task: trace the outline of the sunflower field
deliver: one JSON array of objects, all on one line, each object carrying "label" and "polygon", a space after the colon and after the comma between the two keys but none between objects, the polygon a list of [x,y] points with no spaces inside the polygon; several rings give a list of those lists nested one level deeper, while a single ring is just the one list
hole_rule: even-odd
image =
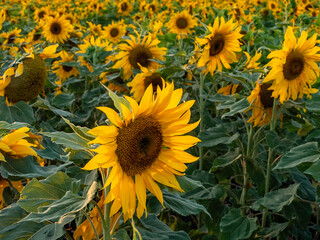
[{"label": "sunflower field", "polygon": [[0,15],[0,240],[53,240],[57,239],[94,240],[225,240],[254,239],[305,240],[320,239],[320,37],[320,2],[316,0],[235,0],[231,1],[183,0],[64,0],[1,0]]}]

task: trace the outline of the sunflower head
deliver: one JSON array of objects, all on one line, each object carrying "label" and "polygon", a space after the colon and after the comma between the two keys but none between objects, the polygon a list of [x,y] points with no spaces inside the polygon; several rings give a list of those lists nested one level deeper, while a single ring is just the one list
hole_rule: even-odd
[{"label": "sunflower head", "polygon": [[5,92],[4,96],[8,99],[9,102],[15,103],[21,101],[29,101],[33,99],[39,95],[43,91],[47,77],[47,71],[46,66],[44,60],[39,57],[38,55],[34,55],[34,58],[25,58],[23,61],[23,74],[17,77],[13,76],[11,77],[11,81],[9,85],[5,88]]},{"label": "sunflower head", "polygon": [[172,17],[170,19],[168,23],[168,26],[170,30],[170,32],[177,34],[178,34],[177,37],[184,37],[187,35],[192,33],[191,29],[195,27],[196,25],[196,21],[193,17],[187,10],[185,10],[181,12],[176,14]]},{"label": "sunflower head", "polygon": [[137,38],[131,35],[129,40],[124,44],[118,45],[123,52],[115,57],[119,60],[114,66],[114,68],[118,68],[123,67],[124,71],[124,78],[125,80],[129,79],[132,74],[132,68],[137,69],[141,66],[150,69],[157,69],[160,64],[152,60],[154,59],[159,60],[164,60],[163,56],[166,52],[166,48],[158,48],[157,46],[160,41],[156,38],[151,35],[145,36],[141,42],[139,34]]},{"label": "sunflower head", "polygon": [[126,31],[126,28],[124,24],[121,23],[123,22],[116,23],[112,22],[112,24],[111,24],[106,27],[104,27],[104,31],[103,32],[106,38],[107,39],[113,43],[116,44],[121,40],[122,36],[124,36]]},{"label": "sunflower head", "polygon": [[301,37],[297,41],[294,35],[292,27],[289,26],[285,34],[285,38],[282,49],[271,52],[267,57],[273,59],[266,65],[272,68],[264,80],[264,82],[272,82],[272,86],[270,88],[273,92],[272,97],[280,98],[280,102],[287,101],[290,97],[294,100],[298,98],[302,98],[305,93],[309,97],[311,93],[316,93],[318,89],[314,89],[310,86],[317,80],[320,72],[318,65],[315,61],[320,61],[320,53],[319,55],[320,48],[316,44],[316,33],[311,38],[307,39],[308,34],[305,30],[301,33]]},{"label": "sunflower head", "polygon": [[213,27],[208,27],[211,33],[203,38],[196,38],[196,41],[201,45],[205,45],[201,56],[198,62],[198,67],[206,67],[205,72],[209,72],[213,75],[214,70],[222,71],[222,66],[227,68],[231,68],[230,63],[238,61],[237,57],[235,52],[241,51],[239,39],[243,36],[240,33],[241,28],[236,25],[238,24],[233,23],[232,19],[227,22],[226,23],[223,17],[219,18],[217,17],[214,22]]},{"label": "sunflower head", "polygon": [[44,37],[49,41],[53,43],[61,42],[62,43],[66,41],[70,36],[70,34],[73,30],[73,26],[70,24],[69,20],[65,19],[64,15],[61,16],[57,15],[54,17],[50,16],[46,18],[46,23],[44,24],[43,31]]},{"label": "sunflower head", "polygon": [[[199,123],[188,124],[190,117],[190,108],[195,101],[189,101],[177,106],[182,96],[182,89],[173,91],[173,84],[166,84],[162,89],[158,88],[155,96],[151,85],[148,87],[139,104],[133,99],[129,97],[125,97],[128,102],[128,107],[121,105],[122,113],[122,118],[112,109],[105,107],[98,108],[105,113],[113,125],[96,127],[89,132],[98,137],[90,143],[99,143],[101,145],[92,151],[99,153],[87,163],[84,169],[90,170],[98,168],[112,168],[105,186],[111,185],[112,190],[106,198],[106,202],[113,202],[111,209],[110,216],[114,215],[122,208],[124,219],[132,218],[137,205],[137,215],[140,218],[146,209],[146,188],[157,197],[159,201],[163,204],[163,199],[161,191],[155,181],[180,191],[182,191],[174,175],[181,175],[186,169],[185,163],[193,162],[198,159],[183,151],[201,141],[192,136],[180,136],[194,129]],[[139,201],[136,205],[136,197]]]}]

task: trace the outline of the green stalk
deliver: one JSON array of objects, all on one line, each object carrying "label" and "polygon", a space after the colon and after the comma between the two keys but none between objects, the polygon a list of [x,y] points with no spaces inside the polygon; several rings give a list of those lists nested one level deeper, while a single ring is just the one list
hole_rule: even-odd
[{"label": "green stalk", "polygon": [[[201,72],[200,77],[199,94],[200,115],[200,120],[201,118],[200,124],[200,128],[199,132],[201,133],[203,130],[204,126],[203,122],[204,118],[203,119],[204,105],[205,105],[203,97],[203,90],[204,86],[205,74],[202,74]],[[203,147],[199,147],[199,169],[202,170],[203,168]]]},{"label": "green stalk", "polygon": [[[102,224],[103,228],[103,231],[104,233],[106,228],[107,230],[107,225],[100,207],[99,208],[98,204],[93,200],[90,201],[94,204],[98,211]],[[104,234],[105,236],[105,233]]]},{"label": "green stalk", "polygon": [[[112,240],[110,233],[110,216],[109,218],[110,212],[111,204],[110,202],[106,204],[104,210],[104,215],[105,225],[103,225],[103,230],[104,234],[103,236],[103,240]],[[100,173],[102,177],[103,183],[104,186],[106,182],[106,177],[104,174],[103,169],[100,168]],[[110,190],[110,186],[109,186],[105,188],[104,187],[105,200]]]},{"label": "green stalk", "polygon": [[[273,150],[270,146],[268,150],[267,169],[265,181],[265,194],[269,193],[270,183],[271,165]],[[274,131],[274,130],[276,126],[276,111],[277,103],[275,97],[274,99],[273,106],[272,117],[270,123],[270,131]],[[262,227],[263,229],[266,225],[266,220],[268,213],[268,209],[264,207],[263,212],[262,223]]]}]

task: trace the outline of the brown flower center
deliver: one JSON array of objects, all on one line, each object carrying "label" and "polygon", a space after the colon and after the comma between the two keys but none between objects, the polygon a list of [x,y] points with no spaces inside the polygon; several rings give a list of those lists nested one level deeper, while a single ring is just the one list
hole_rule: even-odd
[{"label": "brown flower center", "polygon": [[273,106],[273,104],[274,98],[272,96],[272,90],[268,90],[268,88],[273,84],[269,83],[263,83],[260,88],[259,97],[260,95],[260,100],[265,109],[274,107]]},{"label": "brown flower center", "polygon": [[62,65],[64,66],[62,66],[64,71],[66,72],[70,72],[73,68],[74,67],[68,66]]},{"label": "brown flower center", "polygon": [[183,17],[181,17],[177,19],[176,22],[176,26],[181,29],[185,29],[188,25],[188,21]]},{"label": "brown flower center", "polygon": [[213,38],[211,38],[209,42],[210,44],[210,48],[209,53],[210,51],[210,56],[214,56],[220,53],[223,49],[225,44],[225,40],[223,35],[218,33],[216,34],[215,34]]},{"label": "brown flower center", "polygon": [[56,35],[60,34],[62,29],[60,24],[58,22],[54,22],[50,27],[50,31],[51,33]]},{"label": "brown flower center", "polygon": [[150,63],[150,59],[152,58],[152,54],[149,49],[143,46],[139,45],[138,45],[130,51],[129,56],[129,61],[133,68],[138,69],[139,69],[139,67],[138,63],[142,66],[147,68]]},{"label": "brown flower center", "polygon": [[293,80],[300,76],[304,69],[305,59],[304,61],[304,56],[299,52],[295,50],[293,50],[288,54],[286,58],[286,62],[283,67],[283,73],[285,78],[290,81],[291,80]]},{"label": "brown flower center", "polygon": [[121,11],[124,12],[128,9],[128,6],[126,2],[125,2],[121,4]]},{"label": "brown flower center", "polygon": [[40,11],[38,14],[39,19],[41,19],[45,16],[46,12],[44,11]]},{"label": "brown flower center", "polygon": [[160,153],[162,147],[163,141],[161,126],[153,117],[149,116],[150,117],[140,117],[136,119],[124,127],[119,129],[119,133],[116,140],[117,148],[115,152],[118,158],[119,163],[123,171],[129,176],[131,176],[142,173],[151,166],[153,162],[155,162]]},{"label": "brown flower center", "polygon": [[14,43],[15,39],[15,37],[16,37],[14,33],[13,33],[11,34],[10,34],[8,38],[8,42],[6,43],[10,44]]},{"label": "brown flower center", "polygon": [[112,37],[117,37],[119,33],[119,32],[118,28],[112,28],[110,31],[111,38]]},{"label": "brown flower center", "polygon": [[156,93],[158,85],[162,90],[163,87],[161,75],[158,73],[152,73],[152,75],[145,78],[144,83],[144,87],[146,90],[151,83],[152,85],[154,94],[155,93]]},{"label": "brown flower center", "polygon": [[33,41],[36,41],[40,39],[41,35],[40,33],[34,33],[33,37]]}]

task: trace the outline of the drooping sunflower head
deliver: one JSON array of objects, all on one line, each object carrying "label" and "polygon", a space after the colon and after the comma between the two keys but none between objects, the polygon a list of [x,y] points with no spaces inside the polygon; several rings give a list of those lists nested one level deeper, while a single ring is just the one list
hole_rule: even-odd
[{"label": "drooping sunflower head", "polygon": [[177,13],[172,17],[170,19],[168,23],[168,25],[169,31],[173,33],[178,34],[177,37],[187,37],[185,36],[192,33],[191,29],[195,27],[197,23],[193,16],[189,14],[190,13],[186,10],[184,10],[183,12]]},{"label": "drooping sunflower head", "polygon": [[23,73],[19,76],[11,76],[11,80],[9,84],[5,87],[4,91],[4,95],[7,100],[12,103],[16,103],[20,101],[29,101],[33,99],[39,95],[43,91],[47,77],[47,69],[44,60],[37,55],[34,55],[34,58],[25,58],[23,61]]},{"label": "drooping sunflower head", "polygon": [[203,38],[196,38],[197,42],[201,45],[205,45],[203,52],[200,58],[198,63],[198,67],[202,67],[206,66],[205,72],[210,72],[212,76],[215,70],[222,71],[222,65],[227,68],[231,68],[232,67],[228,64],[237,61],[236,52],[241,51],[239,39],[243,36],[240,33],[241,28],[236,25],[238,24],[233,23],[232,19],[227,22],[226,23],[223,17],[219,18],[217,17],[214,22],[213,27],[208,27],[211,33]]},{"label": "drooping sunflower head", "polygon": [[316,81],[320,71],[316,61],[320,61],[319,47],[315,46],[317,37],[315,33],[311,38],[307,39],[307,32],[303,31],[300,38],[297,41],[294,35],[292,27],[288,27],[285,35],[285,39],[281,50],[274,51],[269,54],[268,57],[273,59],[266,65],[272,68],[264,80],[264,82],[268,82],[272,81],[272,86],[269,88],[273,90],[273,97],[280,98],[281,103],[291,98],[294,100],[298,98],[302,98],[305,93],[310,98],[310,94],[318,91],[310,86]]},{"label": "drooping sunflower head", "polygon": [[153,85],[152,86],[153,91],[156,95],[158,87],[162,89],[165,83],[163,78],[162,78],[160,73],[159,73],[154,70],[148,70],[147,68],[141,67],[142,73],[137,74],[132,81],[127,84],[128,86],[132,88],[130,92],[133,96],[136,101],[139,101],[142,97],[149,85]]},{"label": "drooping sunflower head", "polygon": [[73,27],[68,20],[66,20],[64,15],[61,16],[57,15],[54,17],[50,17],[52,16],[47,17],[43,29],[43,34],[45,38],[49,41],[53,43],[58,43],[56,42],[62,43],[66,41],[70,36],[71,31],[72,33]]},{"label": "drooping sunflower head", "polygon": [[110,41],[115,44],[119,43],[122,37],[123,36],[124,36],[126,32],[126,28],[124,24],[122,22],[116,23],[112,22],[112,24],[110,24],[106,27],[104,27],[104,31],[103,32],[105,36],[105,38],[109,40]]},{"label": "drooping sunflower head", "polygon": [[132,74],[132,69],[140,69],[140,66],[151,69],[157,69],[160,64],[152,60],[163,60],[167,49],[162,47],[162,49],[156,46],[161,42],[153,36],[149,35],[144,37],[142,41],[141,41],[139,34],[137,38],[133,37],[135,36],[130,35],[130,40],[126,40],[126,43],[120,44],[119,47],[121,51],[116,57],[118,61],[114,66],[114,68],[123,68],[124,72],[124,79],[128,80]]},{"label": "drooping sunflower head", "polygon": [[[160,89],[159,87],[155,96],[151,85],[148,87],[139,104],[133,99],[129,97],[125,97],[128,102],[127,106],[121,105],[122,114],[122,118],[112,109],[105,107],[97,108],[105,113],[113,125],[109,126],[100,126],[91,130],[90,133],[98,137],[90,143],[101,144],[98,148],[92,150],[98,154],[87,163],[84,169],[90,170],[98,168],[112,168],[105,186],[111,185],[111,190],[106,199],[106,202],[114,201],[111,208],[110,217],[116,213],[122,208],[124,219],[132,218],[137,206],[137,215],[140,218],[146,209],[146,188],[155,195],[162,204],[163,199],[161,190],[155,181],[180,191],[182,191],[174,175],[181,175],[186,169],[185,163],[195,162],[197,158],[183,151],[201,141],[197,138],[189,135],[183,137],[182,135],[194,129],[199,123],[188,124],[190,117],[190,108],[195,101],[188,101],[178,106],[182,95],[182,89],[176,90],[173,89],[173,84],[169,84]],[[136,197],[139,201],[136,205]]]},{"label": "drooping sunflower head", "polygon": [[272,90],[268,89],[271,87],[271,83],[261,83],[257,82],[255,87],[251,94],[247,99],[251,105],[251,106],[248,110],[252,109],[252,115],[248,121],[249,122],[253,122],[255,127],[256,126],[261,126],[265,124],[268,125],[272,116],[273,105],[274,99],[272,96]]}]

